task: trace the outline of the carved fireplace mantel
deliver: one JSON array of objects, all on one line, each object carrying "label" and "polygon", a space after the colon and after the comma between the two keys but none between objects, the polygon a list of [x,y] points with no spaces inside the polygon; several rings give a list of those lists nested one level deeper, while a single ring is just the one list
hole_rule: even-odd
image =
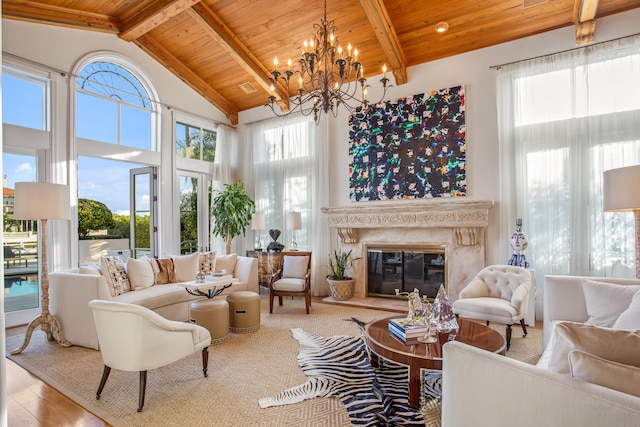
[{"label": "carved fireplace mantel", "polygon": [[[327,215],[329,227],[337,229],[340,249],[353,250],[353,257],[360,257],[364,255],[364,248],[367,244],[388,242],[401,243],[405,245],[433,243],[441,244],[447,247],[449,270],[449,295],[452,300],[457,300],[459,291],[486,263],[486,232],[489,222],[489,213],[494,204],[493,200],[480,200],[463,197],[414,200],[359,202],[343,206],[322,208],[322,212]],[[364,271],[354,271],[354,297],[366,297],[366,280]]]}]

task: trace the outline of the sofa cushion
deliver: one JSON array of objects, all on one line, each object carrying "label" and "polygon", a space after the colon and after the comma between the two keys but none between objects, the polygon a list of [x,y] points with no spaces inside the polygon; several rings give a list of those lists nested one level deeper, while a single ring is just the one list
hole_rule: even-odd
[{"label": "sofa cushion", "polygon": [[109,256],[102,256],[100,259],[100,272],[105,277],[111,296],[113,297],[130,291],[131,289],[127,274],[125,270],[124,265],[119,257]]},{"label": "sofa cushion", "polygon": [[174,267],[175,274],[177,282],[186,282],[195,280],[195,276],[199,269],[200,253],[196,252],[186,255],[180,255],[172,256]]},{"label": "sofa cushion", "polygon": [[113,299],[115,301],[139,305],[154,310],[163,307],[200,299],[201,297],[191,295],[182,287],[175,284],[168,284],[160,286],[154,286],[147,288],[141,292],[129,292],[118,296]]},{"label": "sofa cushion", "polygon": [[129,257],[126,264],[128,277],[133,290],[138,291],[154,285],[155,281],[155,276],[152,263],[146,255],[138,259]]},{"label": "sofa cushion", "polygon": [[631,303],[627,309],[619,316],[614,325],[614,329],[636,330],[640,330],[640,290],[634,294]]},{"label": "sofa cushion", "polygon": [[589,319],[584,323],[598,326],[612,328],[620,314],[628,308],[635,293],[640,290],[640,286],[612,284],[590,280],[584,280],[582,283],[587,311],[589,315]]},{"label": "sofa cushion", "polygon": [[616,390],[639,397],[640,397],[640,368],[607,360],[582,351],[574,350],[569,353],[569,359],[571,374],[573,378]]},{"label": "sofa cushion", "polygon": [[289,256],[285,255],[283,262],[283,267],[282,278],[304,278],[308,271],[309,256]]},{"label": "sofa cushion", "polygon": [[556,324],[553,331],[549,358],[548,369],[554,371],[565,374],[570,374],[569,357],[569,352],[573,350],[580,350],[611,361],[636,366],[640,366],[640,331],[629,331],[598,327],[581,323],[563,321]]},{"label": "sofa cushion", "polygon": [[216,255],[215,262],[215,270],[220,271],[225,270],[229,274],[233,274],[235,270],[235,266],[237,261],[237,254],[229,254],[225,255]]},{"label": "sofa cushion", "polygon": [[205,275],[209,275],[211,273],[215,270],[215,263],[216,251],[206,252],[200,253],[200,257],[199,262],[200,264],[199,268]]}]

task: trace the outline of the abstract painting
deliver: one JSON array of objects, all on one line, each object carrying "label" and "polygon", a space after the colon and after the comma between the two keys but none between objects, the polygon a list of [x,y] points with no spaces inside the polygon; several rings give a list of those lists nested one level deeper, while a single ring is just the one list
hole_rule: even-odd
[{"label": "abstract painting", "polygon": [[370,107],[366,114],[355,114],[349,117],[350,199],[356,201],[453,197],[466,195],[466,156],[465,91],[463,85],[395,100],[384,101]]}]

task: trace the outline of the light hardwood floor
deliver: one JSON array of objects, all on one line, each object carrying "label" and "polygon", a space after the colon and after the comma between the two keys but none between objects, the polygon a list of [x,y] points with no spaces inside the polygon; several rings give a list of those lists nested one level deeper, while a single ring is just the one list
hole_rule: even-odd
[{"label": "light hardwood floor", "polygon": [[[14,427],[31,426],[74,426],[101,427],[110,425],[68,398],[10,360],[6,358],[7,376],[7,394],[8,426]],[[7,328],[7,335],[13,335],[17,333],[24,333],[27,327]]]}]

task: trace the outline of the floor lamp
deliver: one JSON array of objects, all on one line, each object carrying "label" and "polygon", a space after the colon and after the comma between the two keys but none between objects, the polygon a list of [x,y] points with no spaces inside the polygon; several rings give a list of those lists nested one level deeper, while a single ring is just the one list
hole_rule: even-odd
[{"label": "floor lamp", "polygon": [[640,278],[640,165],[637,165],[605,171],[603,175],[603,207],[604,211],[617,212],[624,212],[633,211],[635,222],[635,256],[636,278]]},{"label": "floor lamp", "polygon": [[12,356],[21,353],[28,345],[35,328],[40,327],[50,341],[54,339],[61,345],[65,347],[72,346],[62,336],[60,324],[56,318],[49,313],[49,287],[47,249],[47,220],[52,219],[70,220],[70,203],[69,186],[58,184],[31,182],[19,182],[15,184],[14,209],[14,219],[40,220],[40,225],[38,229],[40,237],[41,260],[39,264],[41,283],[41,314],[29,323],[24,341],[21,347],[12,351]]},{"label": "floor lamp", "polygon": [[302,228],[301,217],[301,212],[286,212],[286,226],[287,230],[292,230],[292,235],[291,248],[290,250],[294,251],[298,251],[298,245],[295,239],[295,234],[296,230],[300,230]]}]

